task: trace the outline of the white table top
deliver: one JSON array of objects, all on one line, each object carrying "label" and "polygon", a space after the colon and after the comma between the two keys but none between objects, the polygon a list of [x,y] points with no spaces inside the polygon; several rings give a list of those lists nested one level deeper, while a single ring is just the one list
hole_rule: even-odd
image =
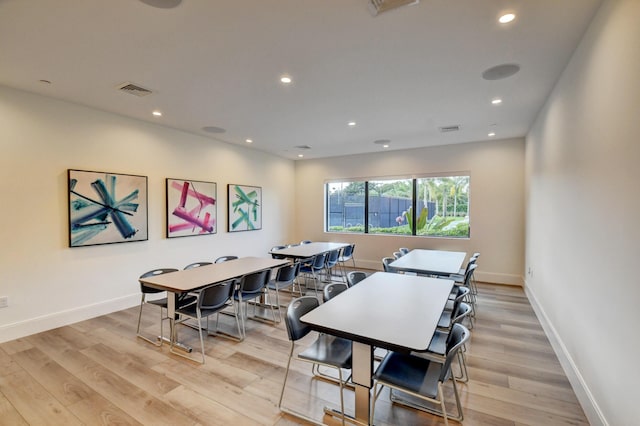
[{"label": "white table top", "polygon": [[443,251],[435,250],[415,249],[389,264],[391,267],[406,271],[420,272],[427,274],[442,275],[457,274],[459,271],[466,256],[466,252]]},{"label": "white table top", "polygon": [[166,274],[140,279],[141,282],[151,287],[172,292],[179,293],[195,290],[211,284],[222,282],[251,273],[284,265],[289,261],[282,259],[276,259],[252,257],[241,257],[241,258],[220,263],[202,266],[186,270],[182,270]]},{"label": "white table top", "polygon": [[350,243],[328,242],[311,242],[313,243],[303,244],[278,250],[272,250],[270,253],[293,258],[307,258],[315,256],[315,255],[343,248],[344,247],[350,245]]},{"label": "white table top", "polygon": [[453,285],[453,280],[448,280],[381,272],[377,272],[302,317],[301,321],[310,325],[315,329],[363,343],[393,350],[412,350],[423,351],[427,349]]}]

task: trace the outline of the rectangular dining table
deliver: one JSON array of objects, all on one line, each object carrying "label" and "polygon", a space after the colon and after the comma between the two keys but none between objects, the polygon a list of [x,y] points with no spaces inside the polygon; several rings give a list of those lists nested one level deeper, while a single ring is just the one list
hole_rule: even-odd
[{"label": "rectangular dining table", "polygon": [[[353,340],[352,365],[352,380],[355,385],[355,422],[369,424],[371,390],[372,384],[374,346],[394,351],[423,351],[427,350],[453,286],[453,280],[442,279],[393,273],[377,272],[303,316],[301,321],[317,331]],[[328,414],[335,415],[335,411],[324,409]]]},{"label": "rectangular dining table", "polygon": [[[289,262],[285,259],[278,259],[251,257],[243,257],[220,263],[215,263],[194,268],[140,279],[142,283],[150,287],[169,292],[175,295],[200,289],[216,283],[221,283],[248,274],[282,266]],[[171,324],[171,330],[173,331],[175,319],[175,297],[167,297],[167,309]]]},{"label": "rectangular dining table", "polygon": [[272,250],[268,253],[295,259],[306,259],[322,253],[329,252],[337,249],[341,249],[347,246],[351,245],[351,243],[332,242],[311,242],[313,243],[302,244],[277,250]]},{"label": "rectangular dining table", "polygon": [[447,276],[453,274],[458,274],[461,267],[466,257],[466,252],[420,249],[413,249],[403,256],[390,263],[389,266],[398,270],[438,276]]}]

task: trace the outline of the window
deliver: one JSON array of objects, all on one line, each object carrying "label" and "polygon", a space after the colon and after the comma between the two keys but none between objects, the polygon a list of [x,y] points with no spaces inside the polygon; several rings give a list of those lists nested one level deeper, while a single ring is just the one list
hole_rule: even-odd
[{"label": "window", "polygon": [[350,232],[363,233],[365,221],[365,182],[335,182],[326,184],[327,210],[325,229],[330,232]]},{"label": "window", "polygon": [[469,217],[469,198],[470,176],[461,175],[398,179],[379,179],[367,181],[347,182],[334,182],[326,184],[327,209],[325,229],[329,232],[347,232],[381,234],[468,238],[470,234]]},{"label": "window", "polygon": [[406,215],[411,211],[413,195],[413,184],[412,179],[405,179],[403,180],[377,180],[368,182],[368,233],[378,233],[411,235],[411,228],[407,226]]},{"label": "window", "polygon": [[[416,228],[416,235],[420,235],[444,237],[459,237],[468,238],[470,234],[469,229],[469,176],[448,176],[446,177],[432,177],[416,179],[418,207],[419,210],[425,209],[426,214],[421,211],[418,215],[418,220]],[[422,217],[423,213],[426,217],[424,221]]]}]

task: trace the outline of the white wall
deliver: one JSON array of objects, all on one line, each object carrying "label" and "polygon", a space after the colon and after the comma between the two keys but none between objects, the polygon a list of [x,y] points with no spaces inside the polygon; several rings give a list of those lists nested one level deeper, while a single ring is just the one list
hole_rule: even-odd
[{"label": "white wall", "polygon": [[[294,206],[293,187],[295,168],[291,161],[191,134],[0,86],[0,192],[3,202],[0,224],[0,296],[9,296],[9,307],[0,309],[0,342],[140,303],[138,275],[156,267],[182,267],[193,261],[211,260],[222,254],[265,256],[272,245],[293,235]],[[149,241],[76,248],[68,248],[67,172],[68,168],[144,175],[149,177]],[[167,177],[218,182],[218,233],[213,235],[166,239],[165,181]],[[226,187],[228,183],[263,186],[263,229],[258,232],[226,233]]]},{"label": "white wall", "polygon": [[[346,241],[356,243],[356,264],[361,268],[382,269],[381,258],[390,255],[400,247],[437,249],[465,251],[470,254],[477,251],[481,252],[477,276],[483,281],[522,285],[524,262],[524,139],[513,139],[387,152],[296,162],[296,234],[299,239]],[[470,213],[471,239],[433,238],[381,235],[345,234],[327,233],[323,232],[324,216],[324,185],[327,180],[395,176],[405,176],[446,172],[470,173]]]},{"label": "white wall", "polygon": [[637,362],[640,348],[639,319],[640,281],[634,268],[638,260],[640,200],[638,186],[640,180],[640,0],[620,0],[604,2],[530,132],[526,140],[527,201],[526,263],[534,272],[526,278],[526,289],[560,357],[592,424],[632,425],[640,419],[639,391],[640,373]]}]

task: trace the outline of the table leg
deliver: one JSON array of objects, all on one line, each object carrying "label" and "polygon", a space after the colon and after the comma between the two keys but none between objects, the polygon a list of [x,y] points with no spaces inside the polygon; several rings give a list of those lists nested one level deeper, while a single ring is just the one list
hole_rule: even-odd
[{"label": "table leg", "polygon": [[[373,384],[372,380],[373,366],[373,347],[353,341],[352,346],[352,381],[355,389],[355,416],[344,413],[345,418],[349,424],[370,425],[370,390]],[[325,407],[324,412],[329,415],[336,418],[343,417],[339,410],[332,408]]]},{"label": "table leg", "polygon": [[174,329],[176,326],[175,322],[176,316],[175,311],[178,295],[174,293],[168,293],[167,302],[167,308],[168,316],[170,320],[170,335],[169,339],[161,335],[163,342],[171,344],[171,339],[175,339],[173,346],[186,352],[192,352],[192,348],[183,344],[178,341],[177,336],[177,330],[174,337]]},{"label": "table leg", "polygon": [[372,379],[373,371],[373,348],[369,345],[353,341],[352,346],[352,380],[355,384],[355,416],[357,421],[365,424],[369,424],[370,416],[370,400],[371,396],[370,391],[373,385]]}]

